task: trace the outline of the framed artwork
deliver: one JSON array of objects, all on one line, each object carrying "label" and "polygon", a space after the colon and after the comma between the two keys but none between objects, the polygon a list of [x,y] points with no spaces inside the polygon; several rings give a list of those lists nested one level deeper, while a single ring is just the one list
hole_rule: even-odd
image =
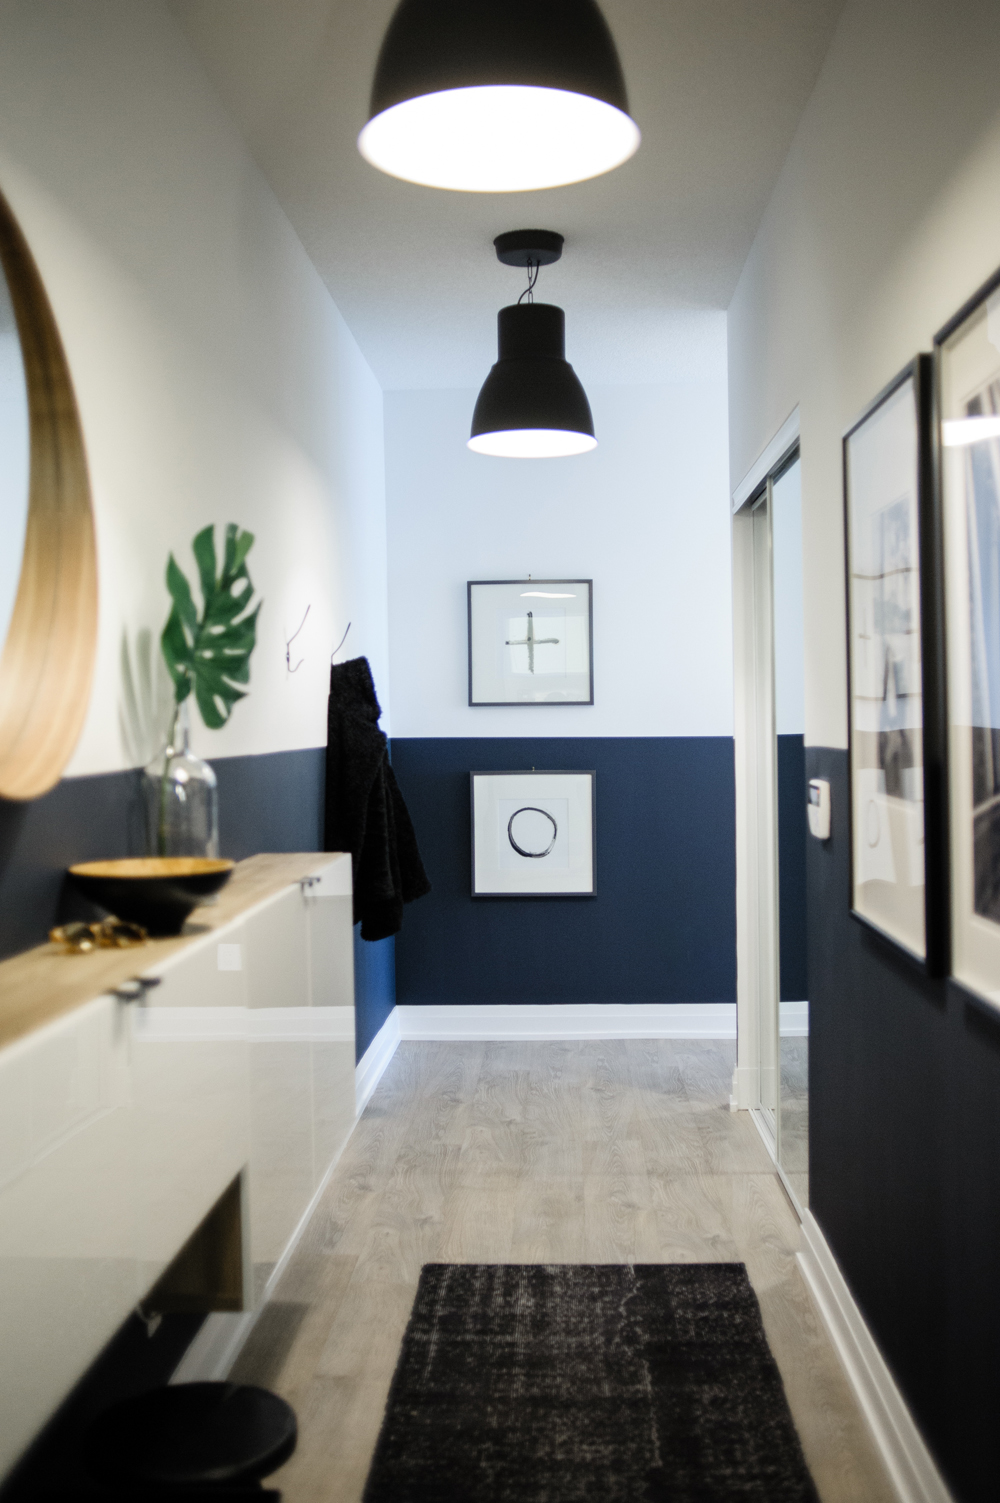
[{"label": "framed artwork", "polygon": [[469,706],[482,706],[593,703],[592,626],[592,580],[531,580],[478,581],[468,582]]},{"label": "framed artwork", "polygon": [[933,464],[932,357],[920,354],[870,404],[845,433],[843,442],[848,640],[851,912],[938,974],[945,964],[946,898],[941,830],[943,774],[943,664],[940,601],[940,533]]},{"label": "framed artwork", "polygon": [[472,896],[596,896],[596,866],[595,771],[536,771],[474,772],[470,774],[472,841]]},{"label": "framed artwork", "polygon": [[951,863],[951,970],[958,982],[1000,1008],[1000,272],[937,334],[941,493],[943,506],[948,697],[949,840]]}]

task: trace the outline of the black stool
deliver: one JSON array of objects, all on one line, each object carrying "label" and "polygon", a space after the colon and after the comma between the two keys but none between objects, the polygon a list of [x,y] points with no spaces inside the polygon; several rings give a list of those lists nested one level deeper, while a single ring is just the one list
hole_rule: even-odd
[{"label": "black stool", "polygon": [[256,1387],[220,1382],[175,1385],[154,1389],[110,1407],[90,1426],[83,1450],[92,1474],[120,1495],[153,1498],[203,1498],[249,1493],[262,1500],[260,1482],[292,1456],[297,1440],[296,1418],[290,1406],[276,1395]]}]

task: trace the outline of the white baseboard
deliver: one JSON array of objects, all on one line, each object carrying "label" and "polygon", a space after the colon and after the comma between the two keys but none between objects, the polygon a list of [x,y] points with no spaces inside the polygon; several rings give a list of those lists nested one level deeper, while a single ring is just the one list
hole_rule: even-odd
[{"label": "white baseboard", "polygon": [[781,1001],[779,1005],[779,1033],[781,1038],[809,1037],[809,1001]]},{"label": "white baseboard", "polygon": [[592,1004],[396,1005],[393,1016],[398,1018],[399,1038],[443,1041],[486,1040],[680,1039],[736,1039],[736,1003],[700,1004]]},{"label": "white baseboard", "polygon": [[898,1497],[900,1503],[953,1503],[951,1496],[864,1319],[815,1218],[806,1210],[802,1219],[802,1245],[798,1255],[800,1267],[840,1359]]},{"label": "white baseboard", "polygon": [[383,1025],[356,1066],[356,1115],[360,1117],[399,1044],[401,1035],[400,1031],[399,1008],[395,1006]]}]

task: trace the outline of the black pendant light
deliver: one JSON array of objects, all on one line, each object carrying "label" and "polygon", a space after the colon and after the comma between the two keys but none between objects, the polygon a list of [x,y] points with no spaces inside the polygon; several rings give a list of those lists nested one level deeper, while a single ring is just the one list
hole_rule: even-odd
[{"label": "black pendant light", "polygon": [[576,182],[607,172],[629,158],[639,146],[640,132],[629,115],[625,83],[613,39],[595,0],[532,0],[526,7],[511,0],[401,0],[382,43],[373,83],[369,119],[358,139],[359,150],[370,163],[391,175],[428,186],[475,192],[525,191]]},{"label": "black pendant light", "polygon": [[596,447],[593,421],[587,396],[571,365],[565,360],[565,320],[562,308],[532,301],[539,267],[559,260],[564,237],[553,232],[528,230],[499,235],[494,242],[500,262],[525,268],[530,282],[520,302],[498,312],[498,357],[477,398],[468,447],[476,452],[499,457],[530,458],[563,457],[583,453]]}]

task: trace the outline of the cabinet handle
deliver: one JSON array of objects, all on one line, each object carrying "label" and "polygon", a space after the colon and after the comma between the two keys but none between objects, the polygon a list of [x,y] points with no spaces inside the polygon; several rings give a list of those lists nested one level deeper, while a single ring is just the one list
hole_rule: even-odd
[{"label": "cabinet handle", "polygon": [[148,991],[160,985],[162,978],[156,977],[132,977],[113,990],[113,995],[124,1003],[129,1003],[143,999]]},{"label": "cabinet handle", "polygon": [[299,879],[299,885],[304,896],[309,889],[321,883],[322,879],[319,875],[314,875]]}]

